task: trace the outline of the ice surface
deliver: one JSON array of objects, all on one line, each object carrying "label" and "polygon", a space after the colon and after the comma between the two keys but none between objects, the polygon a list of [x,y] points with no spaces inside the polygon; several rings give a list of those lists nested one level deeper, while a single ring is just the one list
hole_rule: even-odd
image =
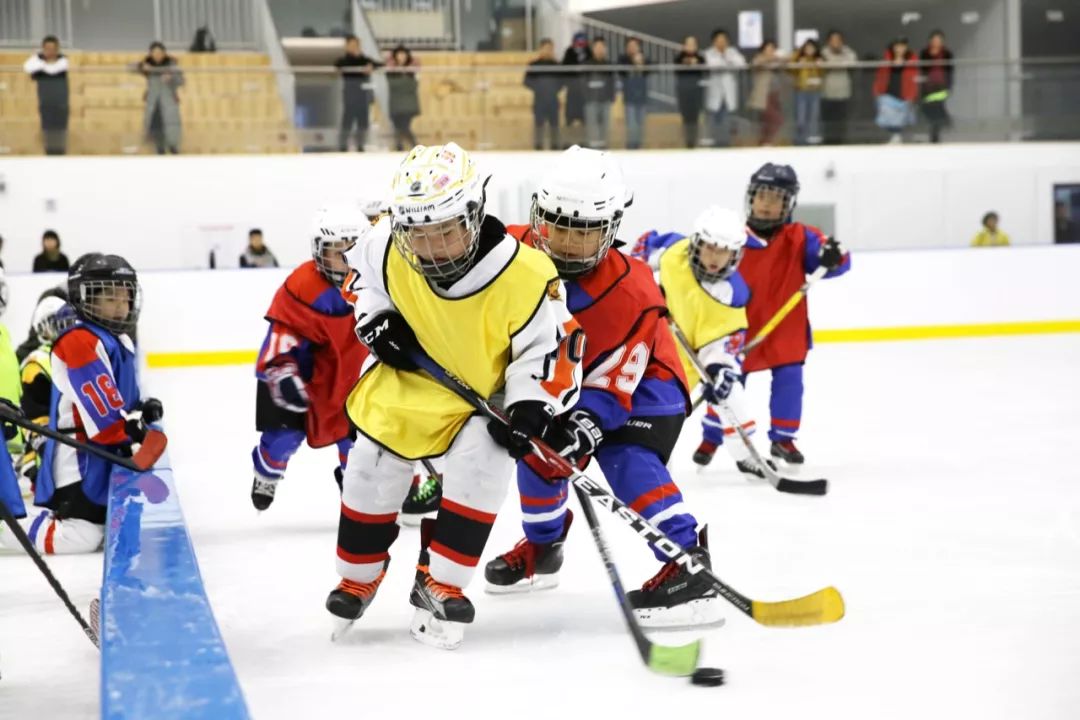
[{"label": "ice surface", "polygon": [[[478,615],[458,652],[439,652],[410,639],[408,594],[418,540],[416,529],[402,530],[387,579],[369,613],[340,644],[329,643],[331,623],[322,603],[336,581],[333,564],[338,507],[333,450],[300,450],[271,510],[257,516],[249,501],[254,392],[251,369],[238,367],[153,371],[144,384],[164,402],[177,483],[212,603],[254,717],[470,717],[551,718],[603,713],[608,717],[872,718],[1075,718],[1080,702],[1080,483],[1076,448],[1080,430],[1080,335],[822,346],[810,355],[802,447],[809,460],[804,475],[830,478],[829,497],[792,497],[742,479],[720,453],[709,471],[700,474],[688,459],[699,433],[696,418],[687,424],[672,467],[698,519],[709,522],[716,572],[743,593],[764,600],[794,597],[833,583],[844,593],[849,615],[837,625],[810,629],[762,629],[731,608],[726,627],[707,634],[704,662],[727,671],[727,686],[710,689],[648,674],[636,657],[583,521],[571,531],[561,588],[531,596],[487,597],[478,580],[470,590]],[[98,685],[96,653],[26,557],[0,557],[0,718],[96,717]],[[605,528],[628,586],[654,573],[657,562],[627,529],[609,519]],[[50,564],[83,608],[100,582],[101,556],[50,558]],[[507,549],[521,536],[515,493],[512,489],[483,559]],[[766,423],[767,378],[754,376],[749,390],[761,424]]]}]

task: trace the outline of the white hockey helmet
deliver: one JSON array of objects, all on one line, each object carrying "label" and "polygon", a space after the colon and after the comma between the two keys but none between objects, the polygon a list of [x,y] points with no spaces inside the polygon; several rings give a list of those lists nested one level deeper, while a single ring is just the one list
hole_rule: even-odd
[{"label": "white hockey helmet", "polygon": [[[734,210],[713,205],[709,207],[699,215],[695,221],[690,239],[690,264],[696,278],[702,282],[710,282],[725,279],[733,274],[741,259],[747,240],[746,218],[743,214]],[[719,253],[714,256],[721,261],[717,263],[713,257],[703,258],[702,251],[706,248],[729,252],[726,259]]]},{"label": "white hockey helmet", "polygon": [[620,165],[611,153],[575,146],[564,151],[541,182],[538,192],[532,196],[531,223],[537,246],[551,258],[560,276],[565,279],[572,279],[588,273],[600,263],[614,242],[624,211],[632,202],[632,196],[625,183]]},{"label": "white hockey helmet", "polygon": [[47,296],[39,301],[32,315],[31,325],[41,343],[52,343],[64,329],[73,323],[75,319],[73,312],[69,311],[65,313],[60,312],[66,307],[66,302],[62,298],[54,296]]},{"label": "white hockey helmet", "polygon": [[337,287],[341,286],[348,272],[348,268],[343,255],[356,244],[364,239],[370,231],[373,223],[367,212],[363,201],[354,201],[326,203],[316,211],[312,226],[311,237],[311,248],[312,256],[321,274],[332,284]]},{"label": "white hockey helmet", "polygon": [[453,282],[465,275],[472,266],[478,247],[480,229],[484,219],[485,192],[486,178],[481,177],[469,154],[454,142],[441,146],[415,146],[402,162],[393,180],[390,208],[393,221],[392,236],[396,248],[415,270],[435,282]]}]

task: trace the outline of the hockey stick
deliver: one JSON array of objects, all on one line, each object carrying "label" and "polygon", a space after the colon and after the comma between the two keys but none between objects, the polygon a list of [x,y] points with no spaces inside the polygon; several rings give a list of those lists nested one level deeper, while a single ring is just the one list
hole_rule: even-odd
[{"label": "hockey stick", "polygon": [[[772,466],[763,459],[746,431],[727,402],[721,402],[717,406],[724,423],[735,429],[757,466],[761,468],[768,482],[778,491],[795,494],[818,495],[826,495],[828,483],[826,479],[804,480],[795,480],[779,476]],[[669,318],[669,322],[672,332],[698,373],[702,384],[708,383],[710,375],[685,335],[673,320]]]},{"label": "hockey stick", "polygon": [[829,270],[822,265],[810,275],[801,286],[780,308],[759,331],[754,338],[745,344],[740,354],[743,359],[754,348],[761,344],[804,298],[812,284],[823,277]]},{"label": "hockey stick", "polygon": [[167,438],[164,433],[156,429],[148,428],[139,450],[130,458],[120,456],[95,444],[80,441],[69,435],[33,422],[5,403],[0,403],[0,419],[79,450],[96,456],[135,472],[143,472],[150,469],[166,448]]},{"label": "hockey stick", "polygon": [[71,614],[77,621],[89,639],[96,647],[100,648],[100,643],[98,635],[90,626],[73,603],[65,590],[34,546],[32,542],[4,502],[0,500],[0,517],[8,526],[26,552],[44,576],[49,584]]},{"label": "hockey stick", "polygon": [[[767,602],[750,599],[730,587],[665,534],[574,466],[537,436],[530,439],[533,453],[555,471],[569,479],[576,491],[589,497],[628,525],[640,536],[693,576],[701,574],[718,593],[742,612],[760,624],[768,626],[806,626],[836,622],[844,616],[844,602],[838,590],[830,586],[806,596],[786,601]],[[411,359],[438,382],[454,392],[488,418],[508,424],[509,420],[503,411],[490,403],[464,382],[439,365],[424,352],[411,354]]]}]

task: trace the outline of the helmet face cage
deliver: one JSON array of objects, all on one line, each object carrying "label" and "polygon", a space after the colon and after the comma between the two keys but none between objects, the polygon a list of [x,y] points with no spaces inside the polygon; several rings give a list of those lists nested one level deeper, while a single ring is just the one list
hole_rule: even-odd
[{"label": "helmet face cage", "polygon": [[431,281],[439,283],[452,283],[464,276],[472,267],[478,249],[480,229],[484,219],[483,203],[468,202],[465,213],[438,221],[415,222],[413,217],[395,218],[392,229],[392,236],[395,247],[412,268]]},{"label": "helmet face cage", "polygon": [[[78,281],[72,302],[79,316],[116,334],[131,333],[135,330],[141,307],[141,289],[136,280],[96,279],[89,278]],[[126,293],[129,305],[125,317],[119,319],[105,314],[97,306],[103,297],[108,298],[115,297],[117,293]]]},{"label": "helmet face cage", "polygon": [[57,311],[41,318],[34,324],[33,328],[40,342],[44,344],[52,344],[60,334],[74,323],[76,319],[70,306],[62,305]]},{"label": "helmet face cage", "polygon": [[743,255],[745,247],[741,247],[733,251],[727,263],[717,271],[710,272],[702,262],[700,255],[703,247],[711,244],[706,242],[697,232],[690,236],[690,265],[695,278],[700,282],[714,282],[727,279],[734,273]]},{"label": "helmet face cage", "polygon": [[[786,223],[789,219],[794,209],[796,201],[796,191],[778,185],[759,183],[752,183],[748,189],[746,199],[746,213],[748,226],[756,232],[767,232],[773,230]],[[758,193],[777,193],[781,195],[783,206],[778,218],[760,218],[755,216],[753,210],[754,200]]]},{"label": "helmet face cage", "polygon": [[[603,260],[615,240],[622,216],[622,210],[616,211],[612,217],[600,219],[585,219],[543,209],[539,204],[538,197],[534,194],[530,213],[532,231],[538,248],[549,256],[562,279],[573,279],[589,273]],[[551,247],[550,240],[552,229],[563,231],[569,236],[569,231],[579,231],[562,243],[561,252],[557,252]],[[589,231],[599,231],[600,236],[595,249],[586,246]]]},{"label": "helmet face cage", "polygon": [[[348,268],[344,260],[343,254],[352,248],[357,242],[357,236],[330,237],[316,236],[312,239],[312,256],[321,275],[329,282],[336,287],[341,287],[348,273]],[[335,259],[340,262],[336,265],[331,261]]]}]

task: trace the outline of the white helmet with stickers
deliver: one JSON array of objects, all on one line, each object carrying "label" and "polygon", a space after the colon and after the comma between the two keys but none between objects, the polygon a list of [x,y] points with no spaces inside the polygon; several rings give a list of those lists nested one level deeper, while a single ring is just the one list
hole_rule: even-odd
[{"label": "white helmet with stickers", "polygon": [[632,203],[632,196],[625,183],[620,165],[611,153],[579,147],[575,145],[561,154],[553,168],[546,174],[533,198],[531,213],[532,230],[539,248],[549,255],[563,279],[572,279],[588,273],[600,263],[614,242],[624,211]]},{"label": "white helmet with stickers", "polygon": [[368,213],[369,210],[378,210],[378,201],[369,200],[329,203],[319,208],[315,215],[311,237],[311,249],[312,255],[321,274],[336,287],[341,287],[348,272],[348,267],[343,254],[366,237],[370,231],[374,221]]},{"label": "white helmet with stickers", "polygon": [[737,211],[717,206],[710,206],[697,217],[689,239],[691,268],[699,281],[712,282],[725,279],[734,273],[741,259],[747,240],[747,231],[745,215]]},{"label": "white helmet with stickers", "polygon": [[54,296],[48,296],[41,299],[37,305],[32,316],[31,325],[40,342],[44,344],[52,343],[62,331],[72,324],[76,319],[73,313],[69,308],[66,312],[62,312],[67,305],[64,299]]},{"label": "white helmet with stickers", "polygon": [[478,248],[480,228],[484,220],[485,190],[487,179],[481,176],[468,153],[454,142],[441,146],[415,146],[401,164],[392,183],[391,213],[393,221],[392,236],[396,248],[415,270],[435,282],[453,282],[465,275],[472,266]]}]

